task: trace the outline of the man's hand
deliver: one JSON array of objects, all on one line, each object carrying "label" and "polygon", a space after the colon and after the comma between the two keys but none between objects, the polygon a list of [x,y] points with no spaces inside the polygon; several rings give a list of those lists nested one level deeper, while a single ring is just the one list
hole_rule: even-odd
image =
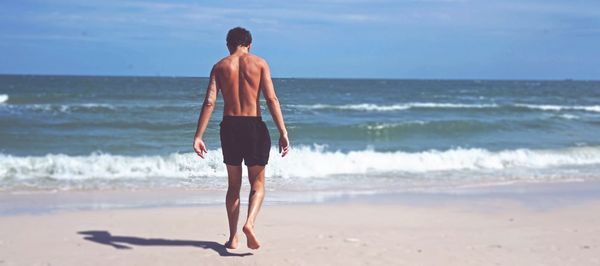
[{"label": "man's hand", "polygon": [[280,135],[279,142],[279,152],[283,158],[287,154],[289,150],[289,143],[288,136],[286,135]]},{"label": "man's hand", "polygon": [[204,156],[207,152],[205,145],[202,139],[200,138],[195,138],[193,144],[193,148],[194,150],[197,154],[199,156],[202,158],[204,158]]}]

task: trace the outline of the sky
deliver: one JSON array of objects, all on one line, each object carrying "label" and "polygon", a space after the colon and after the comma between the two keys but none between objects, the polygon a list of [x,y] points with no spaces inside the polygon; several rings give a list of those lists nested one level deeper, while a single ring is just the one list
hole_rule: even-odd
[{"label": "sky", "polygon": [[481,0],[346,0],[267,1],[103,0],[3,0],[0,4],[0,74],[130,75],[207,77],[213,64],[228,53],[225,43],[226,32],[231,28],[241,26],[251,30],[253,37],[252,52],[269,61],[273,77],[442,79],[600,79],[600,1],[558,0],[511,0],[503,1]]}]

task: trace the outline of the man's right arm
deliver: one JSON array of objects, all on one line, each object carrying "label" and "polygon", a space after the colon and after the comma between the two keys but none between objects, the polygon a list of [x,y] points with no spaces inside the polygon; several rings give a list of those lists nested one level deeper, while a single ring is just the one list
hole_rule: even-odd
[{"label": "man's right arm", "polygon": [[287,130],[284,121],[279,102],[277,97],[275,91],[271,77],[270,70],[268,65],[265,60],[261,73],[261,89],[265,98],[266,102],[272,117],[278,129],[280,134],[279,143],[279,151],[283,157],[288,153],[289,149],[289,142]]},{"label": "man's right arm", "polygon": [[207,88],[205,97],[198,120],[195,136],[194,135],[193,147],[194,151],[201,157],[204,158],[204,154],[208,152],[202,139],[215,106],[218,90],[216,84],[216,77],[215,68],[214,65],[211,71]]}]

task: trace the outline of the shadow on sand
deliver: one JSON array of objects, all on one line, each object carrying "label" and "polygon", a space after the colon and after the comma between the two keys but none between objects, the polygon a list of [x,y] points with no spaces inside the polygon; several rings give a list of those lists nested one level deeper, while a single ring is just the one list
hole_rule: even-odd
[{"label": "shadow on sand", "polygon": [[205,249],[210,249],[216,252],[221,256],[238,256],[242,257],[254,254],[250,253],[232,253],[227,250],[224,245],[213,241],[180,240],[153,238],[143,238],[131,236],[120,236],[112,235],[107,231],[79,231],[78,234],[84,235],[84,239],[97,243],[111,246],[117,249],[130,249],[133,247],[126,245],[151,246],[188,246],[197,247]]}]

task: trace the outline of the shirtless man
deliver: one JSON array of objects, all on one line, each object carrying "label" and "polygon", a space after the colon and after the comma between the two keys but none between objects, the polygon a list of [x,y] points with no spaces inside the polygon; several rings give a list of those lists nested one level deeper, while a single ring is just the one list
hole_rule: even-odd
[{"label": "shirtless man", "polygon": [[217,62],[212,68],[206,94],[198,121],[197,130],[194,138],[193,147],[196,153],[203,159],[207,150],[202,138],[215,106],[218,90],[222,92],[224,103],[223,119],[220,125],[220,135],[222,151],[228,174],[228,190],[226,196],[226,206],[229,224],[230,235],[225,247],[232,249],[237,248],[238,243],[237,228],[240,205],[240,193],[242,173],[242,159],[248,169],[248,176],[251,186],[247,219],[243,229],[247,239],[247,246],[252,249],[256,249],[260,246],[253,229],[256,217],[262,204],[264,196],[264,189],[265,167],[268,161],[271,142],[268,130],[261,118],[261,112],[259,104],[259,96],[262,91],[272,117],[279,131],[279,151],[282,157],[288,153],[289,147],[289,142],[286,129],[280,107],[271,78],[269,67],[265,60],[249,53],[251,46],[252,38],[250,32],[243,28],[237,27],[228,31],[227,40],[227,45],[230,55]]}]

